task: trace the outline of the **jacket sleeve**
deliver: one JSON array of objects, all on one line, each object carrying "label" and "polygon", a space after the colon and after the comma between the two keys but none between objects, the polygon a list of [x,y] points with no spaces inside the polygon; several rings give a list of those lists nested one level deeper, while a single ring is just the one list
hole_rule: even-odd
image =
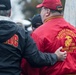
[{"label": "jacket sleeve", "polygon": [[26,58],[26,59],[30,64],[32,67],[36,67],[49,66],[53,65],[57,62],[57,58],[56,54],[50,53],[43,53],[39,51],[36,45],[36,44],[30,36],[28,34],[28,36],[25,40],[26,43],[25,46],[23,54],[24,58]]}]

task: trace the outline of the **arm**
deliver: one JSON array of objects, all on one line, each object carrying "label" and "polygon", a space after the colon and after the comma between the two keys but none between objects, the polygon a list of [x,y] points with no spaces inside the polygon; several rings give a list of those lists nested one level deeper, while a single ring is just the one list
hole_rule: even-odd
[{"label": "arm", "polygon": [[[46,66],[53,65],[58,61],[58,58],[56,54],[57,52],[55,54],[53,53],[43,53],[39,51],[37,47],[35,42],[34,42],[30,36],[28,36],[26,40],[26,44],[24,52],[24,56],[26,59],[31,65],[31,66],[35,67],[39,67]],[[60,55],[63,57],[59,58],[59,60],[64,57],[62,56],[63,54]],[[64,52],[63,51],[63,53],[64,53]],[[60,56],[59,55],[59,57],[60,57]]]}]

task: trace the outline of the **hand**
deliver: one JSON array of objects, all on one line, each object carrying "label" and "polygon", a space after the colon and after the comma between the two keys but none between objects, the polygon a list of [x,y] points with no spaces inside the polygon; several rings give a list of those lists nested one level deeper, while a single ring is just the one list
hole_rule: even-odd
[{"label": "hand", "polygon": [[62,47],[59,47],[55,52],[56,56],[57,54],[58,60],[59,61],[64,61],[65,60],[67,56],[67,52],[66,51],[62,52],[61,49],[62,51]]}]

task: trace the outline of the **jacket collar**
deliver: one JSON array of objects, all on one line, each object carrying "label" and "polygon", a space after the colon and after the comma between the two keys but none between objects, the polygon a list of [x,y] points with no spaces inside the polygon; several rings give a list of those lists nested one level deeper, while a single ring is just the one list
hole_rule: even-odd
[{"label": "jacket collar", "polygon": [[1,20],[12,21],[10,18],[11,17],[0,16],[0,22]]},{"label": "jacket collar", "polygon": [[52,16],[46,19],[45,19],[44,23],[50,20],[57,18],[63,18],[63,16],[61,15],[57,15],[59,16]]}]

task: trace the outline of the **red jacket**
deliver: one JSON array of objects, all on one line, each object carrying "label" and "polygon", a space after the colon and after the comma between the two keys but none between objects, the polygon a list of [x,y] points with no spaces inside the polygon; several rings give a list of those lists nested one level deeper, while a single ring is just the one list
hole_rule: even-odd
[{"label": "red jacket", "polygon": [[22,70],[21,75],[39,75],[39,69],[33,68],[32,68],[28,62],[24,59],[22,59],[21,66]]},{"label": "red jacket", "polygon": [[[46,22],[41,26],[35,30],[32,34],[32,38],[34,39],[37,44],[38,48],[43,52],[47,52],[54,53],[56,49],[60,47],[60,46],[64,46],[63,47],[62,51],[67,51],[68,53],[68,55],[65,61],[63,62],[58,62],[53,66],[46,67],[40,68],[40,75],[63,75],[72,74],[76,74],[76,29],[71,25],[64,20],[64,18],[60,17],[55,17],[51,19]],[[34,73],[31,75],[35,75]]]}]

